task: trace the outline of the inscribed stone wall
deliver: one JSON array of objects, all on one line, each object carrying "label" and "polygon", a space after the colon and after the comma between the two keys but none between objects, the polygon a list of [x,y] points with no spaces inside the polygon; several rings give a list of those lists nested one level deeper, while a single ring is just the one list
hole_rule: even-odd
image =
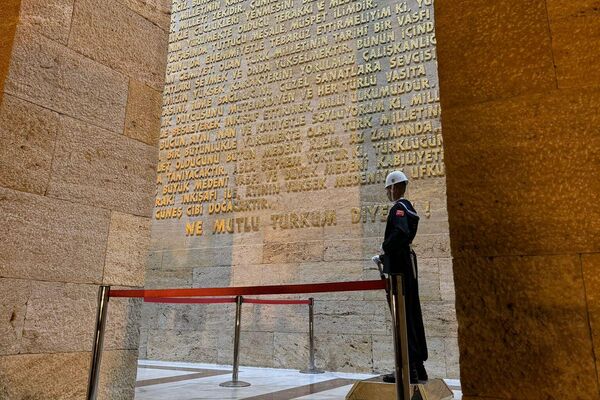
[{"label": "inscribed stone wall", "polygon": [[[421,294],[431,357],[427,365],[434,376],[457,377],[458,368],[453,286],[446,211],[445,184],[437,74],[433,7],[431,1],[259,0],[178,0],[173,3],[166,82],[163,104],[150,265],[147,274],[146,287],[200,287],[254,285],[377,279],[370,257],[378,253],[389,206],[383,188],[385,177],[391,170],[402,169],[412,180],[407,194],[423,217],[415,247],[420,259]],[[392,368],[390,324],[383,293],[316,294],[317,362],[328,370],[379,371]],[[231,363],[232,307],[224,305],[204,306],[150,305],[145,310],[147,345],[142,354],[146,358]],[[307,312],[302,306],[245,306],[243,319],[242,364],[297,368],[307,365]]]},{"label": "inscribed stone wall", "polygon": [[[12,33],[0,36],[0,55],[8,67],[5,80],[4,68],[0,65],[0,79],[4,84],[0,107],[0,322],[0,399],[80,399],[85,397],[95,321],[97,291],[100,284],[142,287],[148,246],[159,129],[160,106],[168,38],[169,2],[137,2],[105,0],[23,0],[19,2],[11,0],[0,5],[0,29],[7,22],[17,27],[12,44]],[[138,344],[140,303],[111,300],[106,347],[102,363],[100,399],[130,399],[133,395]],[[3,12],[18,9],[20,17]]]}]

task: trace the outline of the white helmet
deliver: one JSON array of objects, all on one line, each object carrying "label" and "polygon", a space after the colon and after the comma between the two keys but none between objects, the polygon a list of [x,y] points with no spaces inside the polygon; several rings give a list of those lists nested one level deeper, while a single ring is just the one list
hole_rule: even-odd
[{"label": "white helmet", "polygon": [[385,188],[387,188],[397,183],[404,182],[408,182],[408,178],[407,177],[403,172],[399,171],[393,171],[387,175],[385,184]]}]

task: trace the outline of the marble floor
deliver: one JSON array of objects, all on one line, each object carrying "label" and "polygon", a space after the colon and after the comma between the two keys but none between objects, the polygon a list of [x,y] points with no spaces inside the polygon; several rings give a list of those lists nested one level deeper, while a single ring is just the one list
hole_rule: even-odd
[{"label": "marble floor", "polygon": [[[376,375],[325,372],[327,373],[314,375],[301,374],[296,370],[290,370],[252,367],[240,367],[239,380],[247,382],[252,386],[237,388],[219,387],[220,383],[231,380],[231,366],[180,362],[167,362],[148,360],[139,360],[135,400],[258,400],[289,400],[293,399],[310,400],[343,400],[355,381],[374,378]],[[460,384],[459,380],[445,380],[455,394],[455,399],[461,399]]]}]

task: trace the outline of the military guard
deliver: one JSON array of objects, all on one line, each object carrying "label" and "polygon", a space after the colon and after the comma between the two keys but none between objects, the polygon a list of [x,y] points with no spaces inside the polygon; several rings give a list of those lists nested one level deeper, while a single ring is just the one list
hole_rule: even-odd
[{"label": "military guard", "polygon": [[[428,354],[418,290],[418,278],[417,259],[411,245],[416,235],[420,218],[410,201],[404,198],[408,183],[408,179],[402,171],[393,171],[386,178],[385,188],[389,200],[394,203],[389,212],[382,249],[384,254],[380,257],[384,266],[383,271],[388,274],[403,274],[404,278],[409,362],[410,360],[410,381],[415,384],[428,379],[423,363],[428,358]],[[383,381],[388,382],[394,382],[395,378],[393,373],[384,376]]]}]

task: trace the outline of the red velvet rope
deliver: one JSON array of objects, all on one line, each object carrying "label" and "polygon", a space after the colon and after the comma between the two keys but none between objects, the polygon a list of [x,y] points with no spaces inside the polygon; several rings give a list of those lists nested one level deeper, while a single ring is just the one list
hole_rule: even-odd
[{"label": "red velvet rope", "polygon": [[264,299],[256,299],[244,298],[243,303],[258,304],[262,304],[285,305],[306,305],[310,304],[310,300],[286,300]]},{"label": "red velvet rope", "polygon": [[185,304],[213,304],[234,303],[236,302],[236,298],[199,298],[165,298],[161,297],[159,298],[144,298],[144,302],[157,303]]},{"label": "red velvet rope", "polygon": [[262,295],[316,293],[331,292],[359,291],[378,290],[385,289],[387,283],[383,280],[373,280],[371,281],[360,281],[288,285],[266,286],[235,287],[170,289],[154,290],[110,290],[110,297],[157,298],[192,297],[227,296],[250,295]]}]

